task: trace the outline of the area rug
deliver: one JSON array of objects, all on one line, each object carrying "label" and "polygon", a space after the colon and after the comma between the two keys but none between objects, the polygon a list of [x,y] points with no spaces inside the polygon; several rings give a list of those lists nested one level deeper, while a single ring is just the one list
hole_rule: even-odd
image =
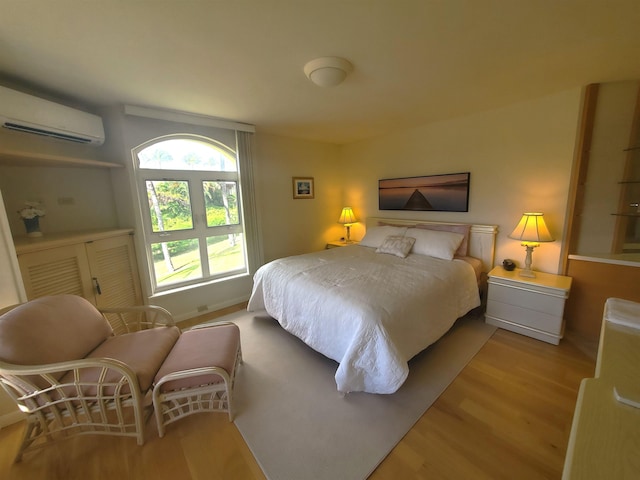
[{"label": "area rug", "polygon": [[240,327],[244,362],[237,373],[234,395],[235,423],[262,469],[268,480],[365,480],[494,333],[495,327],[486,325],[481,316],[468,316],[459,320],[451,331],[436,343],[410,361],[409,377],[403,386],[393,395],[353,393],[342,396],[337,392],[334,377],[337,363],[316,352],[282,329],[276,321],[265,314],[239,312],[220,319],[233,321]]}]

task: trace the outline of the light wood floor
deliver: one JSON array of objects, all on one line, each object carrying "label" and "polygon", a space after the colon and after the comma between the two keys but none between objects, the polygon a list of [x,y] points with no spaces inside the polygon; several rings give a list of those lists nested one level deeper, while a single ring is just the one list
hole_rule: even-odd
[{"label": "light wood floor", "polygon": [[[581,378],[593,376],[595,362],[567,341],[555,346],[499,329],[437,401],[422,417],[371,476],[369,480],[452,479],[560,479],[577,392]],[[197,414],[170,425],[164,438],[158,439],[153,419],[147,423],[145,446],[138,447],[134,439],[102,436],[80,436],[51,445],[38,452],[26,454],[22,462],[14,464],[12,460],[22,435],[23,424],[16,424],[0,430],[0,479],[54,480],[91,479],[251,480],[265,478],[239,432],[224,414]]]}]

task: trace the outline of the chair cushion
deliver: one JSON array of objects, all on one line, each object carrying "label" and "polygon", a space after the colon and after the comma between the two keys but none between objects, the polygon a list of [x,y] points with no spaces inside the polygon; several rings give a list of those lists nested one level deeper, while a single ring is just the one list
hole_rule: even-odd
[{"label": "chair cushion", "polygon": [[113,334],[111,326],[98,310],[87,300],[75,295],[58,295],[38,298],[21,305],[0,316],[0,359],[6,362],[19,365],[39,365],[79,359],[85,356]]},{"label": "chair cushion", "polygon": [[[180,336],[179,327],[161,327],[110,337],[85,358],[109,358],[120,360],[133,370],[137,377],[141,391],[145,392],[151,387],[154,376]],[[96,381],[101,370],[97,368],[83,370],[81,381]],[[105,379],[107,383],[116,381],[120,378],[115,372],[111,372]],[[72,380],[72,371],[61,380],[64,382]],[[93,394],[90,388],[86,393]]]},{"label": "chair cushion", "polygon": [[[182,334],[155,377],[156,383],[165,376],[171,373],[204,367],[220,367],[232,376],[240,343],[240,335],[239,328],[234,324],[221,325],[195,329],[187,331]],[[162,392],[177,390],[222,382],[223,380],[219,375],[211,374],[206,374],[167,382],[160,387]]]}]

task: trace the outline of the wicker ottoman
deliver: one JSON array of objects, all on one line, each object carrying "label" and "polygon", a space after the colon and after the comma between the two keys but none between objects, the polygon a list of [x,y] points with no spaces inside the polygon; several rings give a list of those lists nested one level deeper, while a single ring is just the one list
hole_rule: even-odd
[{"label": "wicker ottoman", "polygon": [[224,323],[217,325],[193,329],[182,333],[172,350],[163,363],[154,380],[153,401],[159,436],[163,438],[165,426],[188,415],[200,412],[228,412],[229,420],[233,421],[232,394],[236,368],[242,361],[239,327],[232,323]]}]

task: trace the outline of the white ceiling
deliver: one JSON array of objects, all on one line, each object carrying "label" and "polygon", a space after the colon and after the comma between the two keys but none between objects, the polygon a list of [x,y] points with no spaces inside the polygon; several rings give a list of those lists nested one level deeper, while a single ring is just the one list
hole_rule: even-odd
[{"label": "white ceiling", "polygon": [[[14,83],[93,106],[131,104],[203,114],[256,125],[257,131],[342,144],[596,82],[640,79],[640,0],[144,0],[0,0],[0,83]],[[337,88],[320,88],[309,82],[302,71],[305,63],[319,56],[342,56],[354,64],[354,72]]]}]

